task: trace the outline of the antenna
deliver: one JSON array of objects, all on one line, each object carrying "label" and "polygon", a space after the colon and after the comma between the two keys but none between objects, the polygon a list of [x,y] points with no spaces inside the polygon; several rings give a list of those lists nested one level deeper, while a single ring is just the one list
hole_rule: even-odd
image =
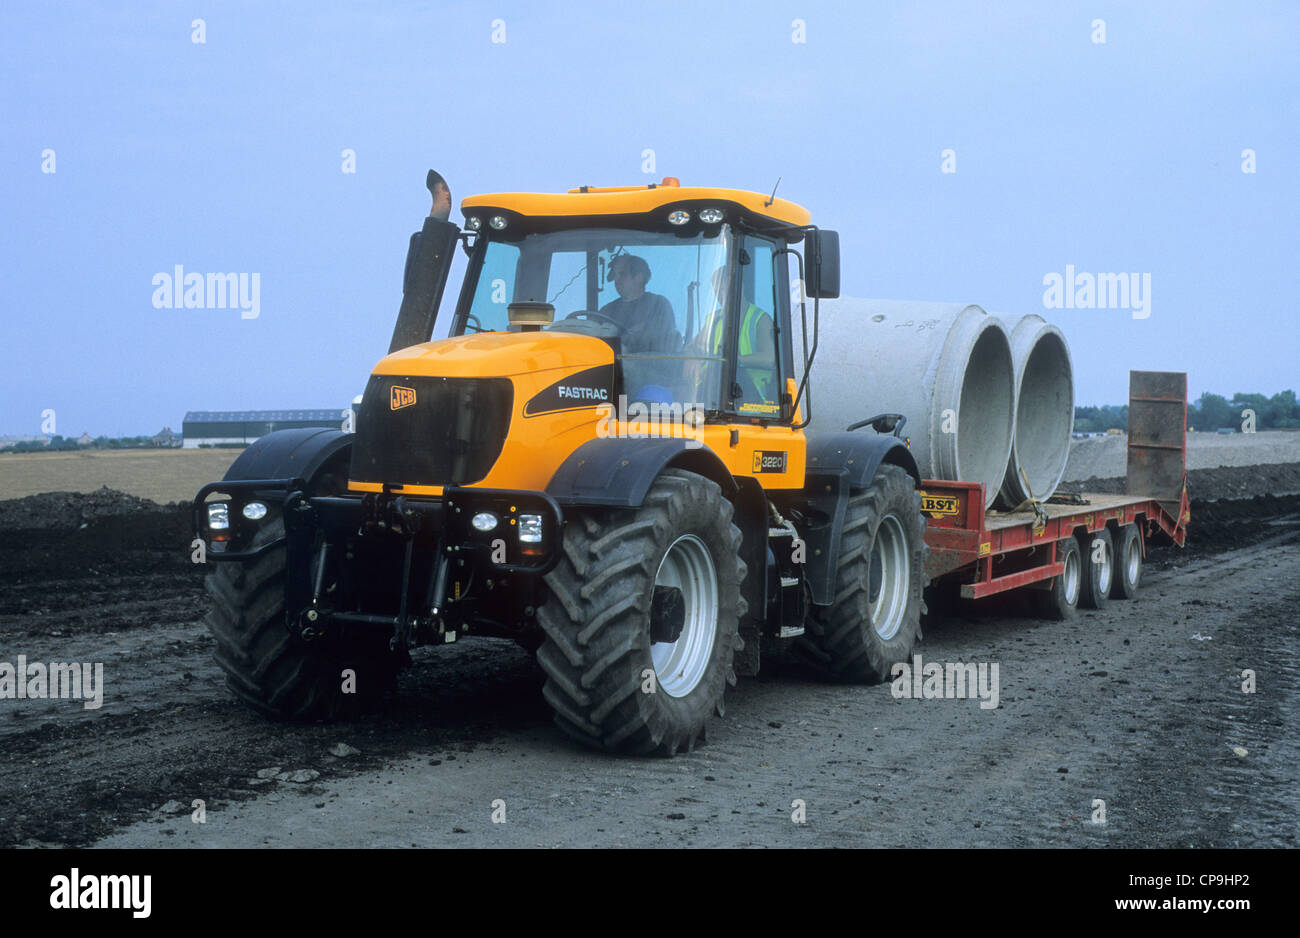
[{"label": "antenna", "polygon": [[775,195],[781,180],[779,176],[777,181],[768,200],[764,203],[764,207],[768,207],[772,205],[775,199]]}]

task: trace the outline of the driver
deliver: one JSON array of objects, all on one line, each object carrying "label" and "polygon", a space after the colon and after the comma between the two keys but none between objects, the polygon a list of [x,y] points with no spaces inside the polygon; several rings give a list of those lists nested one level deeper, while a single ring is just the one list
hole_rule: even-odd
[{"label": "driver", "polygon": [[658,294],[647,292],[645,288],[651,276],[650,268],[643,258],[629,254],[618,254],[610,262],[608,276],[620,296],[600,309],[599,313],[615,322],[621,329],[622,348],[625,353],[674,352],[680,343],[672,307],[667,298]]}]

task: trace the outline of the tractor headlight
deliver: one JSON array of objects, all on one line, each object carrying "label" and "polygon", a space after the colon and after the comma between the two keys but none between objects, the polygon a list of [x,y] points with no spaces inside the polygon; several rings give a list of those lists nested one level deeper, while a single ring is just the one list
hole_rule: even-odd
[{"label": "tractor headlight", "polygon": [[507,219],[501,215],[495,215],[491,217],[490,222],[491,227],[495,230],[504,230],[507,226]]},{"label": "tractor headlight", "polygon": [[690,216],[688,212],[681,210],[675,210],[667,216],[668,223],[679,226],[685,224],[690,220]]},{"label": "tractor headlight", "polygon": [[489,532],[496,528],[498,521],[497,516],[490,512],[479,512],[474,515],[471,520],[472,526],[478,531],[485,533]]},{"label": "tractor headlight", "polygon": [[466,220],[466,225],[470,230],[477,231],[481,230],[482,226],[482,221],[480,217],[476,216],[469,216]]},{"label": "tractor headlight", "polygon": [[267,505],[259,501],[253,501],[246,504],[242,509],[242,513],[245,518],[252,521],[256,521],[260,520],[266,516],[268,511]]},{"label": "tractor headlight", "polygon": [[543,526],[542,516],[534,514],[520,514],[518,518],[519,538],[522,543],[538,543],[542,542]]},{"label": "tractor headlight", "polygon": [[706,224],[715,224],[721,222],[724,217],[724,213],[722,209],[716,208],[703,208],[698,213],[699,220]]},{"label": "tractor headlight", "polygon": [[227,530],[229,527],[229,504],[226,502],[215,502],[207,504],[208,516],[208,528],[211,530]]}]

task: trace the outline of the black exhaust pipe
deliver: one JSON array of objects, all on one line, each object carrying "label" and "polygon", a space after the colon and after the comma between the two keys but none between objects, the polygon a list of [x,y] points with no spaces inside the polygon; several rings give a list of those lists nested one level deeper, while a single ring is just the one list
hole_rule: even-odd
[{"label": "black exhaust pipe", "polygon": [[451,194],[443,177],[431,168],[427,174],[426,184],[433,199],[433,206],[421,230],[411,236],[404,273],[403,297],[388,353],[430,340],[460,231],[458,226],[448,221],[451,208]]}]

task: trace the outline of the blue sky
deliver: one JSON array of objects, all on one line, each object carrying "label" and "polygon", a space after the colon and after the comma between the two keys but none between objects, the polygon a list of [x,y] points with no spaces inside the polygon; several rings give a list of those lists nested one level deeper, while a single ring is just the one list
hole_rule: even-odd
[{"label": "blue sky", "polygon": [[[5,311],[0,314],[0,433],[36,433],[48,408],[63,435],[152,433],[191,410],[344,407],[388,348],[408,238],[428,209],[424,170],[439,168],[458,200],[474,192],[636,184],[672,174],[692,184],[779,191],[841,234],[846,295],[972,302],[997,312],[1039,313],[1064,328],[1074,356],[1079,404],[1124,402],[1129,368],[1188,370],[1191,394],[1297,388],[1297,341],[1291,308],[1300,288],[1300,5],[1293,3],[769,3],[206,3],[34,4],[8,7],[0,48],[0,183]],[[1070,265],[1080,272],[1149,272],[1153,288],[1148,319],[1121,309],[1043,309],[1044,277]],[[259,273],[260,315],[244,320],[237,309],[155,309],[152,278],[179,265],[187,271]],[[355,150],[356,173],[341,173],[343,149]],[[1242,150],[1255,150],[1256,173],[1242,173]],[[943,150],[954,149],[956,173],[941,173]],[[204,19],[206,43],[192,42],[193,19]],[[642,173],[643,150],[654,149],[655,174]],[[42,172],[45,149],[54,149],[55,173]],[[505,21],[504,42],[493,42],[494,20]],[[1093,42],[1097,19],[1105,22],[1105,44]]]}]

